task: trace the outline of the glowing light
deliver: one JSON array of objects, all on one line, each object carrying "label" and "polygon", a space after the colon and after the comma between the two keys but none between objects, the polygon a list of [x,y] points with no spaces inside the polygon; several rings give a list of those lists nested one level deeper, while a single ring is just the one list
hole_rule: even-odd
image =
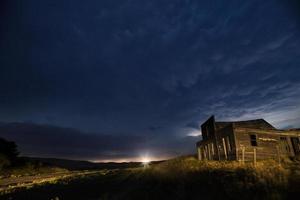
[{"label": "glowing light", "polygon": [[151,164],[151,159],[148,153],[144,154],[140,157],[140,160],[144,168],[150,167],[149,166],[150,162]]},{"label": "glowing light", "polygon": [[142,164],[144,165],[148,165],[151,161],[148,157],[143,157],[142,160]]}]

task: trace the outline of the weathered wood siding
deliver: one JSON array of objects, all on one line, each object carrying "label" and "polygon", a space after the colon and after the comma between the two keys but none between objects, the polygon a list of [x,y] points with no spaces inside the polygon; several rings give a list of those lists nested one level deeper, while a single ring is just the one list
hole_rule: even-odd
[{"label": "weathered wood siding", "polygon": [[291,156],[300,155],[300,130],[295,129],[293,130],[279,130],[274,127],[263,119],[233,122],[215,122],[214,116],[212,116],[203,124],[201,126],[203,136],[203,140],[197,143],[198,159],[217,160],[253,160],[253,161],[272,158],[279,159],[284,156]]},{"label": "weathered wood siding", "polygon": [[[237,157],[238,160],[242,158],[243,150],[244,149],[245,160],[253,160],[254,156],[254,149],[256,149],[256,157],[258,160],[272,158],[278,158],[278,156],[295,156],[293,149],[290,137],[292,135],[283,134],[282,132],[270,131],[265,130],[263,131],[255,129],[234,129],[234,134],[236,139],[237,151],[238,156]],[[250,135],[255,135],[256,139],[257,146],[253,146],[253,144],[251,144],[251,140]],[[288,152],[283,144],[283,139],[285,137],[287,148],[291,149]]]},{"label": "weathered wood siding", "polygon": [[209,118],[206,122],[201,125],[201,128],[203,140],[207,140],[210,139],[215,138],[215,120],[213,116]]}]

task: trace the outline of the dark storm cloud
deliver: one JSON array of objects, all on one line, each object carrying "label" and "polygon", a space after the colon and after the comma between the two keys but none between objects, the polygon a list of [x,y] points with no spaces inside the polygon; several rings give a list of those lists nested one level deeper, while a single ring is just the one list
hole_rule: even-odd
[{"label": "dark storm cloud", "polygon": [[[152,151],[176,154],[188,151],[177,143],[183,139],[188,147],[191,143],[185,136],[200,134],[197,125],[213,114],[221,120],[264,118],[280,128],[300,126],[300,78],[300,55],[299,18],[296,14],[293,1],[260,0],[246,1],[204,1],[182,0],[145,1],[141,0],[113,1],[108,0],[83,2],[78,0],[48,1],[29,0],[7,1],[1,4],[6,6],[2,16],[0,38],[0,121],[30,121],[36,123],[45,123],[65,127],[73,127],[84,132],[95,132],[101,142],[104,137],[131,136],[141,138],[139,148],[146,147]],[[157,145],[161,140],[170,142],[170,146]],[[129,150],[124,147],[124,152],[133,152],[135,148]],[[117,148],[113,155],[122,155]],[[131,144],[129,139],[122,145]],[[84,141],[81,137],[73,140]]]},{"label": "dark storm cloud", "polygon": [[190,122],[186,124],[186,127],[190,128],[199,129],[200,127],[200,125],[198,121],[196,122]]},{"label": "dark storm cloud", "polygon": [[6,138],[16,141],[25,152],[33,153],[39,150],[41,154],[53,156],[58,155],[65,157],[68,156],[77,156],[81,159],[83,156],[92,158],[98,155],[100,157],[105,152],[109,152],[114,151],[127,153],[130,151],[134,151],[139,148],[139,144],[143,144],[142,138],[138,136],[122,136],[118,135],[116,136],[101,134],[87,134],[73,129],[42,125],[38,125],[26,123],[9,123],[0,125],[1,131]]}]

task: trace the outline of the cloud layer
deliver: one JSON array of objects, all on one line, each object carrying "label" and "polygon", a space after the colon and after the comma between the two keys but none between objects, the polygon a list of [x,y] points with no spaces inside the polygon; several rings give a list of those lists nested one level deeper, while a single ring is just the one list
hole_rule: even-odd
[{"label": "cloud layer", "polygon": [[[0,4],[2,22],[0,26],[0,120],[6,122],[28,122],[40,124],[50,124],[62,127],[71,127],[85,133],[71,133],[66,138],[74,136],[74,141],[85,141],[81,134],[93,135],[94,139],[86,139],[86,145],[88,141],[119,140],[116,138],[129,137],[118,149],[111,145],[112,153],[99,149],[90,154],[89,159],[102,157],[106,159],[111,155],[134,157],[136,149],[148,149],[163,154],[174,155],[193,150],[189,147],[190,141],[178,148],[174,145],[163,147],[163,143],[177,144],[187,136],[198,135],[198,125],[213,113],[220,120],[264,118],[279,128],[300,127],[300,48],[299,5],[294,1],[255,0],[249,1],[210,1],[178,0],[148,1],[140,0],[112,1],[108,0],[98,1],[94,0],[83,3],[78,0],[49,1],[27,0],[12,1],[6,0]],[[50,134],[43,134],[40,138],[44,138],[45,144],[52,144]],[[23,150],[31,154],[38,154],[38,149],[32,150]],[[39,138],[37,133],[32,139]],[[98,157],[96,152],[103,152]],[[94,146],[102,146],[100,142]]]}]

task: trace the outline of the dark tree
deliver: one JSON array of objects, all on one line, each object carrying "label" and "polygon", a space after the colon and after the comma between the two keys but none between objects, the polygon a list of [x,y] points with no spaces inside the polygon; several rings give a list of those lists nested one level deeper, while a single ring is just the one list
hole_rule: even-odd
[{"label": "dark tree", "polygon": [[18,152],[16,143],[11,141],[8,141],[2,138],[0,138],[0,154],[4,155],[6,158],[12,162],[16,160],[16,159],[19,154],[19,152]]}]

